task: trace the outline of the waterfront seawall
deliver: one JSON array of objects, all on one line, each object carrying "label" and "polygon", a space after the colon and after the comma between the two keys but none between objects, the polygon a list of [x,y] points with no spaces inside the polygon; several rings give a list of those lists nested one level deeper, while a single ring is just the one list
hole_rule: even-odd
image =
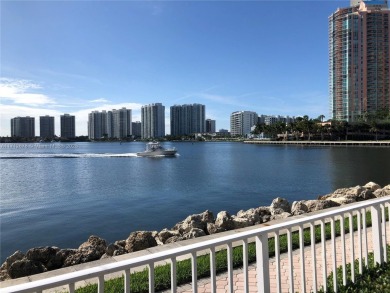
[{"label": "waterfront seawall", "polygon": [[380,141],[280,141],[258,140],[245,140],[244,143],[251,144],[275,145],[289,145],[312,146],[349,146],[378,147],[390,147],[390,140]]}]

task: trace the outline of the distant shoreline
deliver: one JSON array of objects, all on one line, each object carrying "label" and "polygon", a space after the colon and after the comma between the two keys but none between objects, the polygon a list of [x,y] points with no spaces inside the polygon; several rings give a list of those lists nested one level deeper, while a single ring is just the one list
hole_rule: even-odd
[{"label": "distant shoreline", "polygon": [[244,143],[251,144],[275,145],[290,145],[313,146],[371,146],[390,147],[390,140],[380,141],[277,141],[255,140],[245,140]]}]

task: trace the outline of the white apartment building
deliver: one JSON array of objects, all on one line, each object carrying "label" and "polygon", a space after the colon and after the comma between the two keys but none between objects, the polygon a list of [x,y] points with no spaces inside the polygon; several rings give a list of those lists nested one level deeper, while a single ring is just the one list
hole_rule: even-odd
[{"label": "white apartment building", "polygon": [[258,120],[258,116],[257,113],[250,111],[236,111],[231,114],[230,121],[230,131],[232,136],[238,135],[243,136],[249,135],[251,132],[251,128],[252,126],[257,124]]},{"label": "white apartment building", "polygon": [[165,107],[160,103],[155,103],[147,105],[141,107],[141,138],[144,139],[156,138],[160,138],[165,136]]}]

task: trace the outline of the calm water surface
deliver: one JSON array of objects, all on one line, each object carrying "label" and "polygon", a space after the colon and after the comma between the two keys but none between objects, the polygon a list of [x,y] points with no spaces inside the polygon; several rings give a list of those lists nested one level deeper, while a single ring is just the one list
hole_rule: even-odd
[{"label": "calm water surface", "polygon": [[240,210],[270,204],[273,198],[280,196],[289,200],[312,199],[331,192],[336,188],[360,185],[373,181],[381,185],[390,184],[390,148],[265,146],[236,143],[164,143],[166,147],[174,145],[179,151],[179,156],[172,158],[139,158],[133,153],[144,150],[144,143],[96,143],[13,145],[8,148],[1,148],[0,190],[1,194],[0,219],[1,231],[1,262],[16,250],[25,251],[32,247],[54,245],[63,248],[76,248],[92,234],[105,238],[109,242],[127,238],[130,232],[138,230],[158,230],[171,227],[190,214],[202,212],[208,208],[216,214],[223,209],[235,214]]}]

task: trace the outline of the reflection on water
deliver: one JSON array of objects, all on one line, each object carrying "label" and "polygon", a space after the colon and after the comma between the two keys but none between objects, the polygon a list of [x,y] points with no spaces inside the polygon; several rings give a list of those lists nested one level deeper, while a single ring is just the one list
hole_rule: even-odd
[{"label": "reflection on water", "polygon": [[390,184],[390,148],[373,148],[375,147],[367,148],[353,147],[345,148],[341,147],[332,149],[331,156],[331,164],[329,164],[331,169],[329,173],[332,179],[333,189],[343,187],[362,184],[370,181],[374,181],[382,186],[385,185]]}]

